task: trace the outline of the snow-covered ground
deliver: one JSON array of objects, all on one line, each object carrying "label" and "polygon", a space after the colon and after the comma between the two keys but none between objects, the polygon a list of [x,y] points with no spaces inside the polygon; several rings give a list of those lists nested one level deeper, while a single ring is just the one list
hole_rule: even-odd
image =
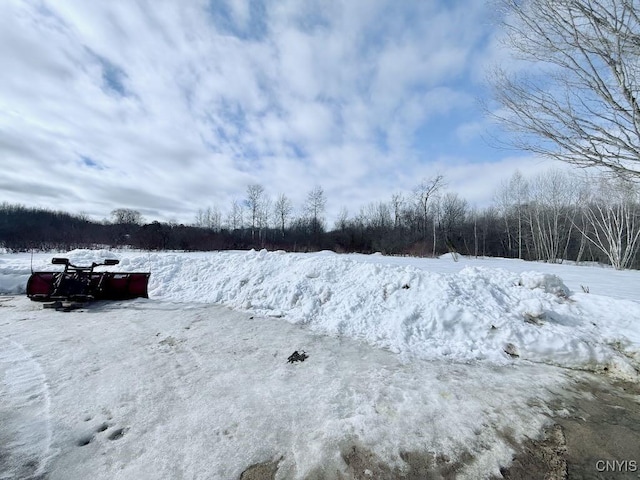
[{"label": "snow-covered ground", "polygon": [[[607,371],[610,375],[637,380],[640,361],[640,271],[619,272],[597,266],[553,265],[502,259],[425,259],[386,257],[380,255],[288,254],[281,252],[151,253],[77,250],[66,255],[75,263],[89,263],[97,257],[112,256],[122,260],[116,271],[152,271],[148,300],[94,304],[84,312],[51,312],[21,296],[7,296],[0,303],[0,441],[0,478],[18,478],[47,472],[47,478],[237,478],[248,465],[281,459],[277,478],[301,478],[346,471],[345,454],[354,445],[392,466],[407,469],[405,452],[430,452],[458,468],[458,478],[483,478],[510,461],[513,443],[538,434],[549,412],[544,403],[564,388],[575,370]],[[1,254],[0,259],[0,294],[22,294],[31,268],[29,254]],[[49,264],[52,255],[35,254],[33,269],[60,269]],[[287,364],[287,356],[303,348],[310,356],[304,363]]]}]

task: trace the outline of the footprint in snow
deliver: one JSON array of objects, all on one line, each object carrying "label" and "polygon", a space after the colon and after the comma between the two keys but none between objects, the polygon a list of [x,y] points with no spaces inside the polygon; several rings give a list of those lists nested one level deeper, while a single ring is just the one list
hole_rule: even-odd
[{"label": "footprint in snow", "polygon": [[118,428],[110,433],[107,438],[110,440],[117,440],[123,437],[127,429],[123,428]]},{"label": "footprint in snow", "polygon": [[89,444],[93,441],[95,435],[91,434],[87,434],[79,438],[76,444],[81,447],[85,446]]},{"label": "footprint in snow", "polygon": [[[96,438],[96,434],[100,434],[110,429],[112,425],[110,422],[104,421],[91,429],[92,431],[80,436],[76,442],[76,446],[86,446],[93,442]],[[126,428],[117,428],[107,433],[107,439],[111,441],[121,439],[128,429]],[[86,415],[83,419],[84,422],[88,422],[95,418],[90,415]],[[108,419],[111,419],[110,415]]]},{"label": "footprint in snow", "polygon": [[102,432],[106,431],[109,427],[109,425],[105,422],[100,425],[95,429],[96,433]]}]

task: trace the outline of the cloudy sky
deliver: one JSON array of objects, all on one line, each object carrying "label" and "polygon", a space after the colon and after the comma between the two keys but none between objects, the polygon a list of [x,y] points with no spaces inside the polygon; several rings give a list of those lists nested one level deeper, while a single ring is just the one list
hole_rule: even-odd
[{"label": "cloudy sky", "polygon": [[499,34],[491,3],[477,0],[402,1],[390,0],[165,0],[2,0],[0,10],[0,201],[53,208],[105,219],[114,208],[137,208],[147,220],[193,222],[198,209],[216,205],[225,212],[234,199],[243,200],[247,185],[261,183],[271,198],[285,192],[299,208],[314,185],[324,187],[329,220],[345,205],[353,215],[367,202],[388,200],[393,192],[408,192],[422,179],[443,173],[450,189],[480,207],[490,203],[496,186],[518,169],[526,175],[551,166],[520,152],[495,149],[488,138],[499,134],[483,114],[479,100],[488,96],[484,81],[493,64],[507,60],[496,39]]}]

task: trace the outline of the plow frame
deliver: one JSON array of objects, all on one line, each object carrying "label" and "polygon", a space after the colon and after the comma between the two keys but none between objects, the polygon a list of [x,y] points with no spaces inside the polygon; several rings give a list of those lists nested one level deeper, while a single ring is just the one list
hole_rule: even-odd
[{"label": "plow frame", "polygon": [[127,300],[135,298],[148,298],[148,281],[151,273],[145,272],[94,272],[95,267],[116,265],[120,261],[113,259],[108,259],[101,263],[94,262],[89,266],[79,266],[71,264],[67,258],[53,258],[51,264],[64,265],[65,269],[61,272],[32,272],[27,283],[27,295],[31,300],[41,302],[54,302],[54,307],[62,306],[62,302],[69,302],[82,305],[88,302],[96,300]]}]

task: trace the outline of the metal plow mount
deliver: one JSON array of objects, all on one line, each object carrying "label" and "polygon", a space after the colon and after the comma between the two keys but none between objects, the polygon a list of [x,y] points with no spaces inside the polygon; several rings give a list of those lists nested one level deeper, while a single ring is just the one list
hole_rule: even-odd
[{"label": "metal plow mount", "polygon": [[68,302],[83,303],[95,300],[125,300],[142,297],[148,299],[148,281],[151,273],[107,272],[95,272],[94,268],[100,266],[110,266],[118,264],[118,260],[108,259],[101,263],[94,263],[90,266],[78,266],[71,264],[67,258],[53,258],[52,263],[58,265],[64,265],[65,269],[61,272],[33,272],[27,283],[27,295],[32,301],[49,302],[55,302],[52,307],[66,310],[78,307],[63,306],[62,302]]}]

